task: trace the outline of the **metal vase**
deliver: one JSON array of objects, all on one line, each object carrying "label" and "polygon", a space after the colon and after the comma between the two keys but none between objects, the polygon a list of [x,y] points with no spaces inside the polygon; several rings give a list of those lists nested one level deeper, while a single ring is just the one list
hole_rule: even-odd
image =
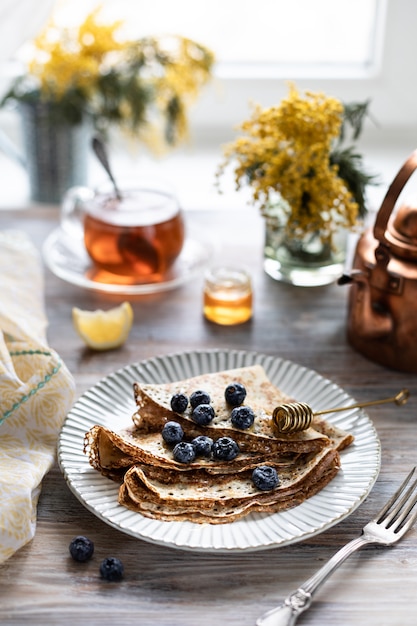
[{"label": "metal vase", "polygon": [[89,123],[72,124],[55,118],[48,103],[39,103],[33,104],[21,103],[20,107],[26,163],[30,185],[30,197],[33,202],[56,204],[60,203],[66,190],[74,186],[87,184],[88,176],[88,157],[90,137]]}]

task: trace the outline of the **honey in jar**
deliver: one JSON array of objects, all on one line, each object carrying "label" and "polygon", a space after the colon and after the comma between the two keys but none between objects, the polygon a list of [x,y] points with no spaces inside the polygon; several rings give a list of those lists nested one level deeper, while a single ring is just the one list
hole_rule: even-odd
[{"label": "honey in jar", "polygon": [[227,267],[217,267],[208,270],[205,277],[203,310],[206,318],[211,321],[221,325],[233,325],[243,323],[249,320],[252,316],[252,293],[251,280],[247,271],[239,268]]}]

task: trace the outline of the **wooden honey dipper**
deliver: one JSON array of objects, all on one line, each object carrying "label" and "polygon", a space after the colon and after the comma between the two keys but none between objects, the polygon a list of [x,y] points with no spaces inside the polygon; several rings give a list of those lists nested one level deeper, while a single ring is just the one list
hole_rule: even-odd
[{"label": "wooden honey dipper", "polygon": [[378,400],[359,403],[343,407],[338,407],[314,412],[308,404],[300,402],[289,403],[280,405],[275,408],[272,415],[272,419],[279,432],[287,434],[306,430],[311,424],[313,417],[329,413],[342,411],[357,408],[362,408],[379,404],[383,404],[393,402],[399,406],[405,404],[408,400],[410,393],[408,389],[404,388],[393,397]]}]

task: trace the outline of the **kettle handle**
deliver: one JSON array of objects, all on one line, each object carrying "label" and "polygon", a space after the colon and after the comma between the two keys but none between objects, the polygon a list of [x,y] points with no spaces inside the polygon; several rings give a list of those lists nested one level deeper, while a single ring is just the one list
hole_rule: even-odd
[{"label": "kettle handle", "polygon": [[375,239],[385,246],[389,246],[389,242],[386,240],[385,235],[387,224],[396,202],[403,188],[414,171],[417,167],[417,150],[415,150],[408,158],[400,169],[387,191],[382,203],[375,222],[373,232]]}]

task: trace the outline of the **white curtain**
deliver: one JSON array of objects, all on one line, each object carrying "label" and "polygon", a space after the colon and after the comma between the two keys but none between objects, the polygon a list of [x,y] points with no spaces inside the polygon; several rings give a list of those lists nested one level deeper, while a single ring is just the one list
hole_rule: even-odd
[{"label": "white curtain", "polygon": [[36,36],[48,19],[56,0],[0,0],[0,63],[11,59],[22,44]]},{"label": "white curtain", "polygon": [[[9,79],[1,71],[6,66],[6,62],[12,59],[14,55],[23,44],[35,37],[47,21],[57,0],[0,0],[0,96],[7,90]],[[6,133],[0,127],[0,150],[18,162],[23,163],[20,153]]]}]

